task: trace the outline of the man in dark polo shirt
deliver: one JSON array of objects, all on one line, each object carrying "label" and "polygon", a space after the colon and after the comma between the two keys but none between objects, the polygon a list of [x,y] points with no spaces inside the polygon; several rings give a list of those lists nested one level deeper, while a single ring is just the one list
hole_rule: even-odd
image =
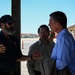
[{"label": "man in dark polo shirt", "polygon": [[16,39],[12,34],[14,34],[15,30],[14,29],[14,22],[15,22],[11,16],[9,15],[3,15],[0,20],[0,26],[1,30],[0,35],[0,75],[18,75],[15,70],[16,60],[18,59],[22,60],[20,59],[25,60],[31,60],[32,57],[28,56],[26,56],[22,55],[20,48],[20,45],[18,39],[17,41],[17,37]]}]

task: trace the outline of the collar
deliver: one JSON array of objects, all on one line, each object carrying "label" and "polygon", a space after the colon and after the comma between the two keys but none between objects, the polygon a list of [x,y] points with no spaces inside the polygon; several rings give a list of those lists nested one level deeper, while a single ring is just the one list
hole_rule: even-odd
[{"label": "collar", "polygon": [[65,29],[64,29],[58,34],[56,38],[58,39],[60,36],[69,31],[68,30],[66,27]]},{"label": "collar", "polygon": [[[39,39],[39,43],[40,45],[45,43],[42,41],[40,40],[42,39]],[[49,39],[48,42],[47,44],[49,44]]]}]

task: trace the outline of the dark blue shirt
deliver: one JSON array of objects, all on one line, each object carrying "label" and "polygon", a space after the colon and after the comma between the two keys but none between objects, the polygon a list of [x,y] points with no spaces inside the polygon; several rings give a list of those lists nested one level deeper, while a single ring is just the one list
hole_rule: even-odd
[{"label": "dark blue shirt", "polygon": [[0,53],[0,70],[11,70],[15,69],[16,62],[16,58],[17,59],[22,56],[21,49],[20,51],[20,46],[19,42],[14,36],[10,35],[10,39],[7,39],[3,33],[2,32],[1,30],[0,35],[0,43],[5,44],[3,45],[7,48],[6,49],[5,53]]}]

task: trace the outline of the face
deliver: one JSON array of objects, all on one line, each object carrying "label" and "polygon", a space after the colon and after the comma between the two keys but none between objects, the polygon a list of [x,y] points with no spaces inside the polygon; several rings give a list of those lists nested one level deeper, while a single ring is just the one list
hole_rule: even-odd
[{"label": "face", "polygon": [[50,16],[49,22],[49,26],[52,32],[56,32],[57,30],[57,22],[51,17]]},{"label": "face", "polygon": [[40,28],[40,30],[39,35],[40,39],[44,40],[48,39],[49,35],[49,32],[45,29],[47,28]]},{"label": "face", "polygon": [[14,34],[15,30],[14,29],[13,23],[5,23],[4,30],[7,34],[11,35]]}]

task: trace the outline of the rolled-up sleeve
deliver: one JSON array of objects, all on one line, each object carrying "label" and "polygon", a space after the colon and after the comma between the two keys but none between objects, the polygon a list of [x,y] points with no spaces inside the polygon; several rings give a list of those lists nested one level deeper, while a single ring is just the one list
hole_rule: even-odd
[{"label": "rolled-up sleeve", "polygon": [[69,52],[70,48],[70,44],[66,37],[65,38],[61,36],[58,40],[57,43],[56,43],[52,53],[51,58],[57,59],[56,60],[56,68],[59,70],[63,69],[66,65],[70,63],[70,56],[69,58],[70,54],[69,56],[70,52],[69,54],[70,50]]}]

